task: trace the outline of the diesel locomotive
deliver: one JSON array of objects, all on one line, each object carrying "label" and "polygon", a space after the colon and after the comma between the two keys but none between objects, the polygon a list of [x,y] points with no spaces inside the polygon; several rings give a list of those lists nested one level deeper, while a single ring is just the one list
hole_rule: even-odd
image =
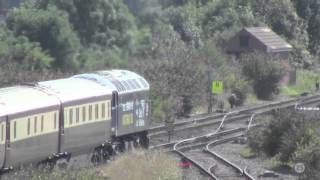
[{"label": "diesel locomotive", "polygon": [[116,151],[123,151],[128,143],[144,147],[148,147],[148,136],[147,138],[150,111],[149,94],[149,84],[143,77],[133,72],[125,70],[111,70],[77,75],[67,78],[22,85],[0,89],[0,167],[3,172],[16,167],[26,164],[38,162],[55,162],[62,158],[68,159],[72,156],[83,153],[88,153],[92,154],[92,161],[96,162],[106,158]]}]

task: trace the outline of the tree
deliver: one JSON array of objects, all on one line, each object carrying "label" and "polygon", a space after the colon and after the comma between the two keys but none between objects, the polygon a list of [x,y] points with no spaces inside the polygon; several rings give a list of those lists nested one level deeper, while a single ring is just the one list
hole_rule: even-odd
[{"label": "tree", "polygon": [[80,42],[76,34],[73,30],[68,20],[67,14],[53,6],[49,6],[47,10],[37,9],[32,3],[28,3],[21,6],[10,11],[7,17],[6,22],[9,29],[13,31],[16,36],[22,35],[27,37],[30,41],[35,42],[39,42],[40,46],[46,51],[54,58],[52,65],[57,69],[61,69],[65,71],[76,70],[78,69],[78,65],[75,57],[77,53],[80,46]]},{"label": "tree", "polygon": [[256,52],[252,52],[254,53],[247,54],[240,58],[243,64],[242,71],[245,76],[250,79],[253,85],[254,90],[258,98],[264,99],[268,99],[272,98],[272,93],[278,88],[278,84],[284,74],[284,68],[281,63],[281,60],[275,56],[267,54]]},{"label": "tree", "polygon": [[[157,107],[163,111],[168,110],[167,108],[163,108],[162,106],[169,103],[170,104],[170,115],[175,117],[180,116],[187,116],[190,112],[190,105],[195,102],[205,99],[204,95],[206,94],[206,88],[202,88],[204,81],[204,70],[203,58],[201,58],[194,48],[187,46],[180,40],[178,35],[173,30],[165,32],[171,32],[172,34],[165,39],[160,32],[154,39],[154,52],[148,56],[148,60],[139,60],[133,65],[137,72],[141,72],[151,83],[151,90],[154,95],[159,98],[156,102],[160,102],[152,107]],[[169,112],[163,112],[166,114]]]},{"label": "tree", "polygon": [[240,0],[234,1],[236,0],[229,1],[220,0],[216,1],[212,1],[202,8],[202,12],[204,12],[204,15],[202,15],[200,20],[202,28],[204,32],[204,38],[215,38],[216,44],[220,47],[224,47],[225,43],[237,32],[242,28],[246,26],[253,26],[261,24],[254,15],[252,10],[250,1],[246,0]]},{"label": "tree", "polygon": [[[274,31],[281,36],[285,37],[294,47],[293,59],[296,64],[308,67],[313,63],[313,58],[310,58],[308,50],[309,38],[307,30],[308,24],[301,18],[297,15],[296,10],[291,0],[284,0],[280,1],[274,0],[263,0],[259,1],[252,1],[252,7],[253,13],[255,17],[266,25],[270,27]],[[300,1],[304,3],[306,1]]]},{"label": "tree", "polygon": [[0,77],[1,86],[6,86],[23,82],[33,81],[45,78],[50,65],[53,60],[39,45],[39,43],[34,42],[30,42],[27,37],[21,36],[15,37],[14,33],[4,27],[0,26]]},{"label": "tree", "polygon": [[320,6],[320,2],[316,0],[308,0],[302,1],[296,0],[292,0],[292,1],[295,6],[297,14],[306,21],[306,24],[308,24],[307,29],[309,40],[308,48],[312,54],[314,54],[319,55],[320,39],[319,31],[320,29],[320,12],[319,10]]}]

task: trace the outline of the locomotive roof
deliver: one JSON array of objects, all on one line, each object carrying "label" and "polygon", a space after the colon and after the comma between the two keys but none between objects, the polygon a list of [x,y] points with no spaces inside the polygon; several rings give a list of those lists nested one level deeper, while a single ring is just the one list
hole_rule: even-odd
[{"label": "locomotive roof", "polygon": [[100,75],[91,73],[87,73],[85,74],[81,74],[73,76],[72,78],[78,78],[90,80],[100,84],[104,86],[109,88],[109,89],[113,91],[113,90],[117,90],[116,86],[109,80]]},{"label": "locomotive roof", "polygon": [[133,72],[126,70],[110,70],[106,71],[98,71],[97,74],[98,74],[112,82],[119,92],[139,91],[140,90],[148,90],[149,88],[149,83],[141,76]]},{"label": "locomotive roof", "polygon": [[59,98],[61,102],[70,102],[84,99],[100,97],[100,96],[111,95],[111,91],[107,89],[99,84],[89,80],[76,78],[67,78],[65,79],[61,79],[42,82],[38,82],[39,86],[45,88],[49,92],[53,93],[54,94]]},{"label": "locomotive roof", "polygon": [[13,86],[15,87],[1,88],[0,91],[0,117],[2,116],[15,114],[32,110],[40,109],[48,107],[57,106],[59,106],[59,102],[57,98],[45,92],[38,88],[30,86]]}]

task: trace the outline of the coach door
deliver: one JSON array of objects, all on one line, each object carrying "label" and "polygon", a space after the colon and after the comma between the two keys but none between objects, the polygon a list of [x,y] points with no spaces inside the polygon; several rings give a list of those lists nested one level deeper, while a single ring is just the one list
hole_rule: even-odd
[{"label": "coach door", "polygon": [[7,116],[3,117],[1,117],[0,120],[0,168],[3,168],[5,159],[6,142],[6,132],[7,132],[6,130]]},{"label": "coach door", "polygon": [[117,128],[118,114],[118,93],[117,91],[113,91],[112,94],[112,110],[111,114],[112,118],[111,123],[111,127],[112,135],[116,135]]}]

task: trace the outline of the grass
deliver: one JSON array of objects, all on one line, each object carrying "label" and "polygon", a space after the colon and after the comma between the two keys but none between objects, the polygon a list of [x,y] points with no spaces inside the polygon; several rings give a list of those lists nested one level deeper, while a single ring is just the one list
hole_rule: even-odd
[{"label": "grass", "polygon": [[257,101],[256,95],[252,94],[248,94],[247,97],[246,101],[248,105],[249,104],[255,104]]},{"label": "grass", "polygon": [[45,167],[34,167],[31,165],[13,173],[11,173],[2,178],[7,179],[19,179],[42,180],[182,180],[182,175],[177,161],[167,154],[161,152],[147,151],[136,151],[117,156],[115,160],[107,163],[106,165],[102,165],[97,167],[90,167],[78,169],[72,168],[63,169],[55,168],[52,171]]},{"label": "grass", "polygon": [[256,154],[250,149],[252,148],[247,147],[245,148],[243,148],[240,153],[241,156],[245,158],[252,158],[256,157]]},{"label": "grass", "polygon": [[300,94],[304,92],[315,92],[315,84],[318,79],[320,82],[320,74],[316,72],[308,70],[298,70],[297,72],[297,76],[296,85],[287,86],[283,86],[281,89],[281,93],[285,95],[296,95]]},{"label": "grass", "polygon": [[108,179],[115,180],[173,180],[181,180],[181,173],[179,167],[177,166],[178,162],[176,162],[173,158],[166,154],[161,152],[140,151],[133,153],[127,153],[118,157],[116,160],[102,168],[101,171]]}]

